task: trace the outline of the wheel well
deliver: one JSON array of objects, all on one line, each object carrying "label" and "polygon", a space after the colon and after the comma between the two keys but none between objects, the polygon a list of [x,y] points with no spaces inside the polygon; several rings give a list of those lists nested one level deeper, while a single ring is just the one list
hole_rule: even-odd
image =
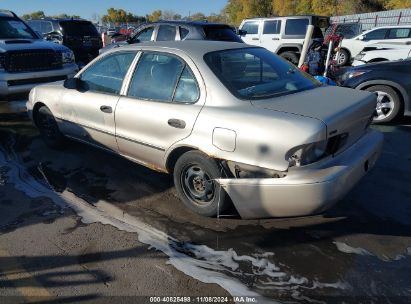
[{"label": "wheel well", "polygon": [[169,154],[169,155],[167,159],[166,166],[167,171],[170,173],[172,173],[174,169],[174,167],[177,161],[180,157],[180,156],[189,151],[196,150],[195,148],[189,147],[179,147],[175,149]]},{"label": "wheel well", "polygon": [[344,50],[346,53],[347,51],[347,53],[350,59],[351,57],[352,56],[350,51],[349,50],[349,49],[342,47],[341,50]]},{"label": "wheel well", "polygon": [[32,112],[33,117],[33,121],[36,126],[37,126],[37,116],[39,109],[43,106],[44,106],[46,105],[41,102],[38,102],[34,105],[33,110],[33,114]]},{"label": "wheel well", "polygon": [[300,51],[298,47],[283,47],[276,53],[279,55],[285,52],[291,52],[300,53]]},{"label": "wheel well", "polygon": [[399,89],[393,86],[386,84],[371,84],[366,86],[360,89],[363,90],[364,90],[371,87],[380,85],[381,86],[385,86],[390,88],[394,90],[398,95],[400,99],[401,106],[400,110],[404,111],[404,108],[405,98]]}]

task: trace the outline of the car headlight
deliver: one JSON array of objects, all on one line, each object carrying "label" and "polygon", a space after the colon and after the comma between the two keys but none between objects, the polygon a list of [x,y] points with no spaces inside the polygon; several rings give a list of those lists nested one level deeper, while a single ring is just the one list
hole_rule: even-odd
[{"label": "car headlight", "polygon": [[74,53],[70,50],[66,50],[62,52],[62,60],[63,64],[72,63],[73,63],[75,62],[75,58]]},{"label": "car headlight", "polygon": [[360,60],[367,54],[365,52],[361,52],[353,58],[356,60]]},{"label": "car headlight", "polygon": [[342,78],[342,81],[345,81],[352,78],[357,77],[369,72],[368,70],[358,70],[354,71],[350,71],[345,73]]}]

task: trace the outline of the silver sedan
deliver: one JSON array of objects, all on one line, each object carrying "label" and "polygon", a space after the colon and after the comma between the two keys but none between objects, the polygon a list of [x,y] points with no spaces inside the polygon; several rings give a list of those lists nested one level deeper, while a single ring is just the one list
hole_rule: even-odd
[{"label": "silver sedan", "polygon": [[343,88],[324,86],[279,57],[262,48],[248,46],[243,44],[205,41],[188,41],[138,44],[112,50],[98,57],[79,72],[75,77],[64,82],[38,86],[31,91],[27,107],[30,116],[48,145],[59,148],[68,137],[116,153],[152,169],[172,174],[178,194],[187,207],[203,216],[217,216],[225,211],[232,203],[242,218],[253,218],[299,216],[322,212],[341,199],[374,165],[380,153],[383,139],[381,134],[369,129],[376,103],[376,96],[370,93]]}]

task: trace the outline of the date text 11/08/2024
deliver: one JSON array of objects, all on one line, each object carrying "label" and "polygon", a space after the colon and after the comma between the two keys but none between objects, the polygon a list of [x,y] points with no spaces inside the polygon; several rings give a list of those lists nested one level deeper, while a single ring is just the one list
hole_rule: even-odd
[{"label": "date text 11/08/2024", "polygon": [[170,296],[172,297],[164,296],[157,296],[153,297],[150,297],[150,303],[259,303],[256,297],[241,296],[229,297],[225,297],[199,296],[195,297],[185,296],[180,297],[176,296]]}]

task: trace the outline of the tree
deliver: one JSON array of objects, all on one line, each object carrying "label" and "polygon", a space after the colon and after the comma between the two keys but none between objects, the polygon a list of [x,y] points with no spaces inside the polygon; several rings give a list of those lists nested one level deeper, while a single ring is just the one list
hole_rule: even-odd
[{"label": "tree", "polygon": [[385,8],[388,9],[395,9],[410,8],[411,6],[411,0],[390,0],[385,3]]},{"label": "tree", "polygon": [[162,11],[160,10],[156,10],[152,12],[152,14],[148,16],[148,20],[151,22],[155,22],[161,19],[162,13]]},{"label": "tree", "polygon": [[26,20],[31,19],[37,19],[46,18],[46,17],[43,11],[35,11],[37,12],[33,12],[29,14],[25,14],[21,17]]},{"label": "tree", "polygon": [[196,13],[190,16],[190,19],[194,21],[202,21],[207,20],[207,18],[203,13],[199,12]]}]

